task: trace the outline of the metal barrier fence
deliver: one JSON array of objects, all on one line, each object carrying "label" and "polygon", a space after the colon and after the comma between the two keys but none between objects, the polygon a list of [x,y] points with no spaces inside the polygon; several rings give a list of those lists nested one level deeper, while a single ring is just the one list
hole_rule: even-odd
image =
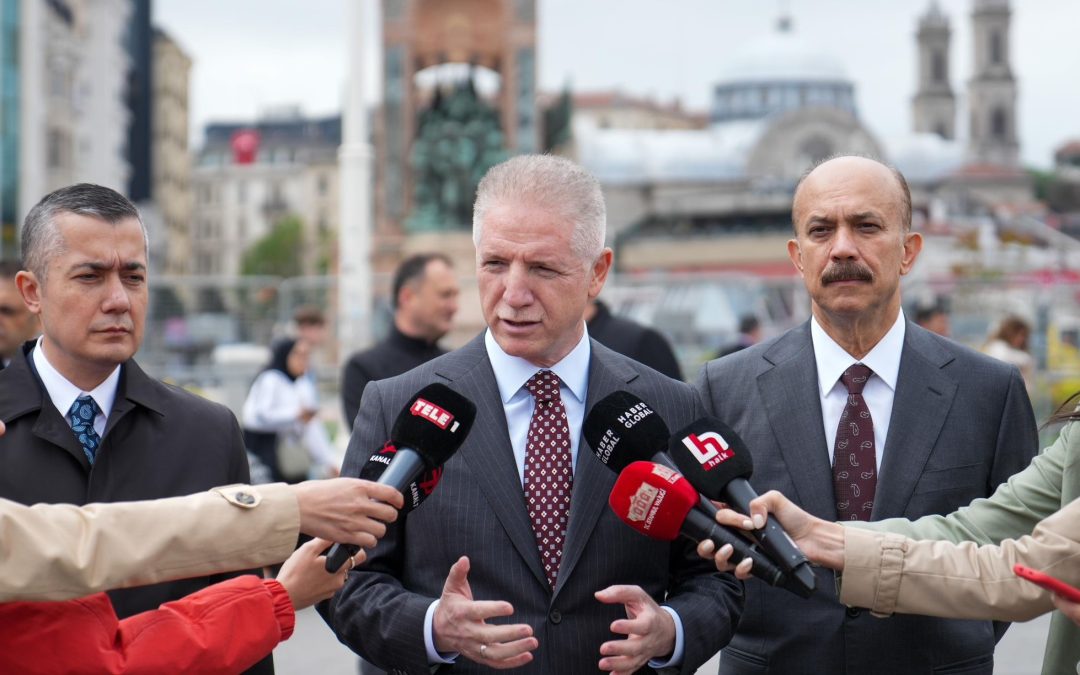
[{"label": "metal barrier fence", "polygon": [[[336,340],[337,295],[333,277],[268,278],[159,277],[152,280],[150,310],[144,343],[138,357],[146,371],[203,393],[239,411],[248,386],[267,358],[266,347],[275,336],[286,333],[293,311],[302,304],[323,308],[328,320],[328,342],[316,355],[314,364],[327,410],[338,416],[340,364],[346,359]],[[760,317],[766,336],[774,335],[809,318],[809,300],[798,278],[761,278],[737,275],[654,275],[610,278],[603,295],[614,311],[661,330],[672,342],[687,378],[695,377],[700,365],[735,337],[739,317],[750,312]],[[1037,416],[1042,419],[1067,396],[1080,389],[1080,283],[1058,282],[991,280],[939,282],[915,281],[904,284],[905,304],[937,302],[948,306],[954,339],[978,349],[996,322],[1007,313],[1020,315],[1033,327],[1029,348],[1037,365],[1029,386]],[[483,328],[474,279],[463,278],[459,326],[445,341],[448,347],[459,346]],[[392,319],[387,298],[390,278],[375,279],[376,304],[372,333],[383,336]]]}]

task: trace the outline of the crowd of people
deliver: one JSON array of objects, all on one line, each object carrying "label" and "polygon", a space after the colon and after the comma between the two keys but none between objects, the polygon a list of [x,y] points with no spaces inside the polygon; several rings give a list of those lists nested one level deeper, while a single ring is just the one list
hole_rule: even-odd
[{"label": "crowd of people", "polygon": [[[479,299],[486,329],[457,350],[440,347],[458,309],[460,288],[452,260],[440,254],[413,255],[400,264],[392,285],[393,324],[385,340],[346,359],[341,397],[351,437],[340,465],[322,422],[309,359],[327,335],[325,317],[310,307],[296,313],[296,330],[270,344],[271,359],[255,379],[240,414],[148,376],[136,364],[149,296],[146,228],[133,204],[111,189],[81,183],[46,195],[25,218],[20,266],[0,269],[0,617],[0,670],[7,672],[273,672],[272,648],[292,632],[295,610],[317,603],[331,631],[362,658],[362,672],[694,672],[722,649],[718,673],[993,673],[994,648],[1008,622],[1055,609],[1043,672],[1072,672],[1080,662],[1080,608],[1010,573],[1018,561],[1072,583],[1080,582],[1076,413],[1069,403],[1050,421],[1066,423],[1059,439],[1042,453],[1021,367],[956,343],[904,314],[899,280],[914,268],[925,243],[912,223],[911,195],[901,173],[868,157],[835,157],[812,168],[795,187],[788,254],[810,297],[811,319],[779,335],[765,336],[756,316],[741,317],[739,337],[686,385],[670,348],[657,330],[616,317],[598,299],[614,263],[606,241],[606,207],[598,181],[572,160],[524,154],[492,167],[478,186],[472,218]],[[722,508],[715,517],[723,526],[755,530],[774,517],[815,564],[816,590],[808,599],[754,577],[750,559],[732,566],[733,544],[641,538],[606,505],[617,479],[582,435],[598,403],[627,392],[644,402],[619,422],[628,429],[648,415],[677,430],[709,415],[726,422],[754,453],[753,485],[764,493],[745,514]],[[402,417],[451,433],[466,425],[455,453],[431,466],[427,435],[402,436]],[[386,453],[420,467],[400,484],[359,479],[369,462]],[[476,408],[467,415],[416,396],[446,386]],[[304,480],[286,458],[296,452],[309,456],[326,480]],[[328,571],[326,550],[332,542],[355,545],[342,568]],[[252,466],[267,470],[271,484],[251,486]],[[275,579],[262,579],[261,568],[283,561]]]}]

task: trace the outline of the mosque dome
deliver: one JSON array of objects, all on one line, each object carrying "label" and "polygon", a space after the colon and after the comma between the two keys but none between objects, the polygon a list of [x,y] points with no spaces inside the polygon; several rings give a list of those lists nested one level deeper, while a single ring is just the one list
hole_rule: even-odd
[{"label": "mosque dome", "polygon": [[714,91],[711,118],[714,123],[745,119],[758,119],[805,107],[827,107],[843,109],[855,115],[854,85],[840,61],[824,53],[795,33],[788,17],[782,17],[773,33],[750,43],[732,58],[730,65],[722,70]]}]

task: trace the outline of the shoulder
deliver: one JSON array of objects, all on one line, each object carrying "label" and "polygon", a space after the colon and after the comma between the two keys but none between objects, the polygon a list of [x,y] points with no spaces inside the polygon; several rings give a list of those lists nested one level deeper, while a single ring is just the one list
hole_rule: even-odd
[{"label": "shoulder", "polygon": [[[929,361],[957,379],[976,380],[1008,381],[1014,377],[1020,377],[1018,369],[1013,365],[987,355],[976,350],[927,330],[911,322],[907,323],[905,339],[905,356],[916,355]],[[902,359],[901,368],[905,367]]]},{"label": "shoulder", "polygon": [[173,384],[150,379],[147,384],[154,394],[153,400],[138,401],[163,414],[166,421],[173,421],[180,424],[191,425],[189,432],[196,433],[200,432],[205,433],[211,430],[217,431],[223,427],[237,425],[235,417],[231,410],[224,405],[210,400],[200,395]]},{"label": "shoulder", "polygon": [[709,361],[703,366],[702,373],[709,378],[735,372],[760,372],[791,359],[806,358],[812,359],[813,344],[809,332],[809,324],[805,323],[778,335],[745,348],[736,350]]},{"label": "shoulder", "polygon": [[594,340],[591,343],[592,357],[596,362],[596,366],[608,369],[620,380],[628,382],[631,389],[638,389],[643,391],[662,392],[675,397],[691,399],[696,396],[694,389],[687,383],[673,379],[640,362],[613,350]]}]

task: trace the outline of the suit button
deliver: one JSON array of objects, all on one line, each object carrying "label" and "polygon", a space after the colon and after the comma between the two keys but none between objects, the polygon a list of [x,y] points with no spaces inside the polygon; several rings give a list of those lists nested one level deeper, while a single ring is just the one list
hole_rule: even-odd
[{"label": "suit button", "polygon": [[851,619],[858,618],[861,614],[861,609],[853,607],[848,607],[846,610],[846,616]]},{"label": "suit button", "polygon": [[247,492],[239,491],[234,494],[234,497],[238,503],[245,505],[250,505],[255,503],[255,496]]},{"label": "suit button", "polygon": [[549,618],[550,622],[557,625],[561,622],[562,618],[561,613],[557,610],[552,610],[549,614]]}]

